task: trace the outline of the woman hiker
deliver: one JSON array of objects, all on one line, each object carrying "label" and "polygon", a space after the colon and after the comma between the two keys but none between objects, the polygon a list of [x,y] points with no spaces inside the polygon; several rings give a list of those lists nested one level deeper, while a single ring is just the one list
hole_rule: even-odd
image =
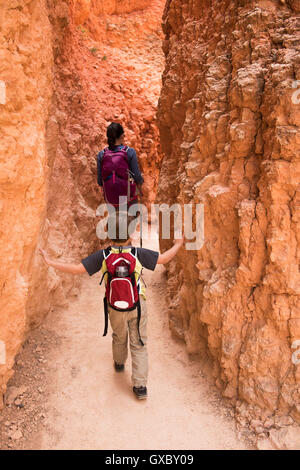
[{"label": "woman hiker", "polygon": [[109,125],[107,129],[108,147],[101,151],[97,157],[98,183],[103,189],[105,201],[113,206],[118,210],[126,210],[132,205],[138,203],[138,195],[142,198],[142,185],[144,181],[140,171],[136,151],[124,144],[125,133],[121,124],[113,122]]}]

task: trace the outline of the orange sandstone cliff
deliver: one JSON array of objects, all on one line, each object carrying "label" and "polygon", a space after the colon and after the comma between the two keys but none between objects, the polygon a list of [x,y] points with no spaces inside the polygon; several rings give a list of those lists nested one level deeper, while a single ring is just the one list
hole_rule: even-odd
[{"label": "orange sandstone cliff", "polygon": [[[278,413],[289,414],[300,424],[300,364],[295,364],[295,342],[300,340],[299,206],[300,156],[299,126],[300,122],[299,94],[294,87],[300,88],[299,48],[300,2],[212,0],[168,0],[164,14],[164,50],[166,61],[158,113],[162,148],[165,154],[160,178],[158,202],[204,203],[205,239],[203,248],[197,252],[183,252],[168,268],[169,319],[172,332],[185,341],[189,353],[205,355],[212,361],[215,382],[224,395],[236,403],[241,422],[250,422],[253,416],[259,417],[251,425],[255,429]],[[162,239],[161,246],[164,250],[170,244]]]},{"label": "orange sandstone cliff", "polygon": [[[45,136],[53,88],[53,72],[52,33],[45,1],[14,1],[0,0],[0,78],[2,85],[0,112],[0,157],[1,161],[0,178],[0,229],[1,233],[0,238],[1,263],[0,272],[1,292],[0,303],[0,340],[6,351],[6,359],[2,349],[0,369],[0,405],[6,382],[10,378],[15,355],[23,341],[28,319],[27,313],[31,284],[39,281],[34,271],[36,247],[45,218],[47,202],[47,182],[49,171],[46,140]],[[41,304],[46,300],[43,296]]]}]

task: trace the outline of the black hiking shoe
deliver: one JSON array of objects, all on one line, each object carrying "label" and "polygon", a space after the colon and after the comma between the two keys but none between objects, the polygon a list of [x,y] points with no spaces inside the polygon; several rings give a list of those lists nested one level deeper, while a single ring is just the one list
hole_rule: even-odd
[{"label": "black hiking shoe", "polygon": [[147,397],[147,388],[142,386],[140,387],[133,387],[133,391],[134,393],[138,399],[146,399]]},{"label": "black hiking shoe", "polygon": [[117,372],[123,372],[124,370],[124,364],[117,364],[115,361],[114,363],[114,367]]}]

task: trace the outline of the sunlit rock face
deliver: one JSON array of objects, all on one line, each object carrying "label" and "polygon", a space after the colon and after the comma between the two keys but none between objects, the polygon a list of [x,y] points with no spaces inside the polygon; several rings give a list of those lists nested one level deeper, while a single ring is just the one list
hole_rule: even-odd
[{"label": "sunlit rock face", "polygon": [[74,13],[74,17],[76,24],[81,24],[88,20],[92,14],[97,16],[110,15],[120,15],[130,13],[138,10],[142,10],[147,8],[151,2],[147,0],[108,0],[110,1],[100,0],[93,1],[91,0],[70,0],[70,4],[72,5],[72,9]]},{"label": "sunlit rock face", "polygon": [[67,79],[69,83],[77,75],[82,87],[81,94],[88,105],[87,110],[88,118],[93,120],[98,138],[96,145],[102,148],[106,143],[106,127],[112,121],[121,122],[125,130],[127,144],[136,149],[145,178],[144,199],[149,204],[155,200],[161,157],[159,149],[159,134],[156,122],[156,110],[161,87],[161,78],[164,66],[164,57],[162,49],[163,32],[161,26],[161,21],[165,0],[146,1],[128,1],[96,2],[70,1],[70,11],[72,27],[72,40],[69,44],[65,59],[71,63],[72,74]]},{"label": "sunlit rock face", "polygon": [[[277,409],[290,414],[300,423],[300,365],[294,365],[296,341],[300,340],[299,214],[300,142],[299,133],[300,111],[300,90],[299,45],[299,2],[259,1],[213,1],[174,0],[167,2],[164,18],[166,68],[164,72],[158,115],[164,157],[159,186],[159,202],[204,203],[205,225],[205,243],[200,251],[182,252],[168,267],[168,294],[170,301],[169,319],[172,331],[185,341],[189,352],[208,356],[212,361],[215,380],[223,394],[241,407],[242,401],[249,404],[251,413],[261,417]],[[161,246],[165,250],[170,244],[162,239]]]},{"label": "sunlit rock face", "polygon": [[52,73],[53,61],[51,42],[51,29],[44,0],[30,1],[23,0],[7,1],[2,0],[0,4],[0,20],[1,24],[0,41],[0,157],[1,161],[0,176],[0,227],[1,233],[0,244],[1,256],[0,279],[1,284],[0,313],[0,337],[2,353],[0,359],[0,398],[5,384],[12,374],[13,359],[23,339],[27,319],[26,314],[31,284],[35,278],[33,270],[33,258],[42,223],[45,217],[46,203],[46,185],[48,174],[45,132],[51,100],[53,81]]}]

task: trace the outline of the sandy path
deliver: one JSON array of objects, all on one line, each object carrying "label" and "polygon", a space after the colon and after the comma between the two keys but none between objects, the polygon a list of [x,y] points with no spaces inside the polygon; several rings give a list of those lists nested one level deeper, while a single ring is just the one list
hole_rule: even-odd
[{"label": "sandy path", "polygon": [[[122,374],[115,373],[112,366],[111,341],[110,332],[106,338],[101,338],[103,325],[102,302],[103,288],[98,286],[100,274],[90,278],[84,275],[81,294],[67,309],[52,313],[44,326],[58,336],[63,335],[63,340],[46,359],[51,365],[47,379],[50,386],[46,408],[46,419],[42,430],[31,436],[29,448],[42,449],[221,449],[245,449],[245,444],[238,439],[234,430],[234,421],[222,415],[222,407],[216,404],[216,395],[201,376],[199,363],[189,361],[182,345],[172,339],[169,331],[165,304],[163,300],[164,284],[164,267],[158,266],[155,272],[145,272],[145,279],[147,284],[149,321],[148,326],[150,364],[149,395],[148,400],[140,402],[132,395],[130,378],[131,368],[130,359],[126,365],[126,372]],[[153,241],[144,245],[155,249],[157,242]]]}]

